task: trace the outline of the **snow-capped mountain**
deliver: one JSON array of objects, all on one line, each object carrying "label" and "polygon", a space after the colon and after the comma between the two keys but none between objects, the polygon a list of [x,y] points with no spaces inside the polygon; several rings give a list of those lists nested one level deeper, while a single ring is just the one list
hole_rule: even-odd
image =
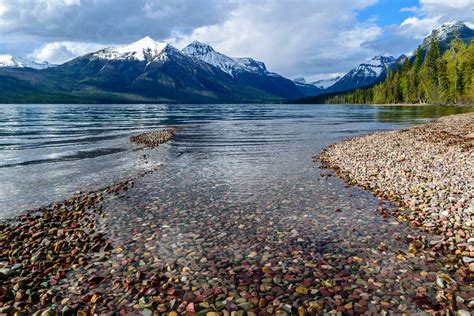
[{"label": "snow-capped mountain", "polygon": [[215,51],[211,46],[197,41],[194,41],[183,49],[182,51],[189,56],[202,60],[220,69],[229,75],[233,76],[234,67],[237,63],[234,59],[225,55]]},{"label": "snow-capped mountain", "polygon": [[251,72],[261,74],[269,74],[269,73],[264,63],[255,60],[251,58],[232,58],[214,50],[210,45],[202,43],[198,41],[194,41],[183,49],[182,51],[189,56],[202,60],[218,68],[232,76],[235,77],[238,72]]},{"label": "snow-capped mountain", "polygon": [[50,67],[54,66],[53,65],[46,62],[42,63],[40,63],[21,58],[15,57],[9,54],[4,54],[0,55],[0,68],[23,68],[44,69]]},{"label": "snow-capped mountain", "polygon": [[422,45],[422,49],[426,50],[429,46],[430,43],[433,38],[436,38],[439,44],[441,51],[446,50],[453,39],[457,36],[463,40],[467,43],[474,38],[474,23],[465,21],[456,21],[452,20],[442,24],[437,28],[431,31],[429,35],[424,39]]},{"label": "snow-capped mountain", "polygon": [[[80,90],[90,91],[112,98],[126,98],[126,100],[150,102],[218,102],[254,102],[260,100],[279,100],[276,96],[242,83],[215,67],[199,59],[191,57],[169,44],[155,41],[148,36],[133,43],[116,47],[110,47],[78,57],[70,61],[56,67],[44,70],[45,76],[54,80],[60,77],[64,87],[70,90]],[[72,89],[67,85],[74,85]]]},{"label": "snow-capped mountain", "polygon": [[291,99],[300,97],[304,95],[292,81],[275,73],[268,71],[264,63],[248,57],[242,58],[236,58],[227,56],[214,50],[210,45],[195,41],[182,49],[183,53],[195,59],[201,60],[217,68],[226,73],[241,83],[269,93],[285,99]]},{"label": "snow-capped mountain", "polygon": [[336,83],[337,81],[341,79],[340,75],[339,77],[338,75],[337,77],[325,79],[319,80],[310,83],[313,85],[321,89],[326,89],[330,87]]},{"label": "snow-capped mountain", "polygon": [[404,55],[399,56],[401,57],[396,58],[392,56],[376,56],[371,59],[364,62],[351,70],[325,91],[327,92],[340,92],[368,86],[384,80],[387,73],[387,69],[391,69],[403,61],[407,57]]},{"label": "snow-capped mountain", "polygon": [[117,47],[109,47],[98,51],[92,54],[93,58],[118,61],[123,60],[130,60],[145,61],[148,63],[156,61],[164,61],[168,58],[170,54],[180,54],[180,51],[167,43],[154,41],[153,39],[148,36],[130,44]]},{"label": "snow-capped mountain", "polygon": [[298,86],[298,84],[307,85],[311,85],[320,89],[326,89],[328,88],[338,81],[341,77],[337,76],[338,77],[323,79],[311,82],[307,82],[305,78],[301,77],[300,78],[296,78],[293,80]]},{"label": "snow-capped mountain", "polygon": [[306,78],[295,78],[293,81],[297,87],[304,96],[313,96],[318,95],[322,93],[324,93],[324,89],[321,88],[316,86],[311,83],[309,83],[304,79]]}]

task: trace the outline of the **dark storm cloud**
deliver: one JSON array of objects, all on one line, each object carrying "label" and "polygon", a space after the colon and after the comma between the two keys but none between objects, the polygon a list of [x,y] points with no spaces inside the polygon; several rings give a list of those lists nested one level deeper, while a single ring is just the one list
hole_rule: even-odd
[{"label": "dark storm cloud", "polygon": [[148,35],[158,39],[170,37],[174,32],[187,33],[198,27],[215,24],[224,21],[234,5],[230,1],[222,0],[201,0],[197,1],[179,0],[170,1],[150,0],[70,0],[42,1],[20,0],[0,0],[0,6],[4,8],[3,13],[0,17],[0,35],[5,38],[33,37],[44,42],[51,41],[66,41],[120,43],[127,42]]}]

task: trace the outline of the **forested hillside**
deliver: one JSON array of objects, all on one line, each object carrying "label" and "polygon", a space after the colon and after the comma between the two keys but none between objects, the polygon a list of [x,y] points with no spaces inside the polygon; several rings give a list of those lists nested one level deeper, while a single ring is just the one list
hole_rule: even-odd
[{"label": "forested hillside", "polygon": [[368,88],[352,90],[344,93],[323,95],[313,98],[301,99],[303,103],[311,102],[322,103],[364,103],[387,104],[403,103],[456,104],[474,104],[474,40],[467,44],[459,39],[454,39],[449,48],[441,55],[437,39],[432,39],[426,54],[419,46],[413,59],[408,58],[394,70],[389,73],[383,82]]}]

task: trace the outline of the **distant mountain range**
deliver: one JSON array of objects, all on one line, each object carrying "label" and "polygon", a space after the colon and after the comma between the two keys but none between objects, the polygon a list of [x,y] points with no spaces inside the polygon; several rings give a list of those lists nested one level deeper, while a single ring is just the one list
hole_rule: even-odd
[{"label": "distant mountain range", "polygon": [[298,78],[293,81],[296,85],[305,96],[313,96],[325,93],[340,92],[354,89],[362,87],[369,86],[384,80],[389,69],[393,69],[405,59],[406,55],[401,55],[400,57],[396,58],[392,56],[376,56],[371,59],[360,64],[356,67],[352,69],[346,74],[344,76],[316,81],[309,83],[303,78]]},{"label": "distant mountain range", "polygon": [[23,68],[44,69],[52,66],[54,66],[46,62],[42,63],[40,63],[21,58],[18,58],[13,56],[9,54],[0,54],[0,68],[7,68],[5,67],[14,68]]},{"label": "distant mountain range", "polygon": [[[383,80],[388,72],[407,57],[378,56],[360,64],[341,77],[309,82],[302,78],[290,80],[280,75],[269,71],[264,63],[250,58],[238,58],[230,57],[216,51],[209,45],[195,41],[181,50],[169,44],[155,41],[148,36],[138,41],[127,45],[106,48],[79,57],[60,65],[33,62],[8,55],[0,55],[0,103],[81,102],[89,103],[158,102],[210,103],[217,102],[276,102],[329,93],[339,92],[372,85]],[[450,41],[458,33],[466,42],[474,37],[473,24],[468,22],[449,22],[432,31],[421,46],[426,45],[434,35],[439,41],[442,48],[448,47]]]},{"label": "distant mountain range", "polygon": [[[322,85],[318,82],[306,83],[305,78],[300,78],[293,80],[298,87],[306,87],[308,84],[324,90],[312,95],[314,96],[324,94],[342,92],[370,86],[383,81],[386,77],[388,70],[393,69],[404,61],[408,56],[402,55],[396,58],[392,56],[377,56],[360,64],[341,77],[339,77],[335,80],[324,80]],[[441,53],[448,49],[452,40],[457,36],[467,43],[474,38],[474,23],[469,22],[451,21],[442,24],[437,28],[431,31],[429,35],[424,39],[421,45],[422,49],[426,52],[432,39],[435,38],[439,42]]]},{"label": "distant mountain range", "polygon": [[333,84],[325,89],[325,93],[338,92],[369,86],[384,80],[387,74],[388,70],[393,69],[404,61],[406,57],[405,55],[401,55],[400,57],[396,58],[392,56],[377,56],[368,61],[362,63],[351,70],[345,75]]}]

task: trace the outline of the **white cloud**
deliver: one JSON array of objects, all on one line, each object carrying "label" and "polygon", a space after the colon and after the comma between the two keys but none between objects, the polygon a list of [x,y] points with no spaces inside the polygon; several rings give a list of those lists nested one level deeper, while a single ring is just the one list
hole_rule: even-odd
[{"label": "white cloud", "polygon": [[360,21],[357,12],[375,4],[377,0],[203,0],[196,1],[176,0],[14,0],[15,6],[11,5],[12,0],[0,0],[0,35],[3,51],[15,54],[19,50],[25,55],[42,45],[31,54],[35,59],[62,62],[83,53],[98,49],[103,45],[90,43],[120,44],[129,43],[147,35],[158,40],[168,40],[180,48],[194,40],[198,40],[211,44],[218,50],[231,56],[250,56],[265,62],[270,70],[289,77],[300,76],[316,76],[344,72],[366,59],[378,54],[389,53],[395,55],[413,50],[431,29],[450,19],[472,20],[473,0],[420,0],[418,6],[401,8],[400,11],[409,13],[410,17],[398,25],[387,26],[382,29],[375,18]]},{"label": "white cloud", "polygon": [[423,39],[432,29],[437,27],[444,22],[454,19],[457,20],[472,20],[473,15],[474,4],[473,0],[420,0],[420,7],[416,11],[412,11],[418,15],[405,19],[400,26],[400,33],[416,39]]},{"label": "white cloud", "polygon": [[411,6],[413,7],[404,7],[400,9],[400,12],[418,12],[419,8],[415,6]]},{"label": "white cloud", "polygon": [[374,40],[382,33],[382,29],[375,25],[368,24],[364,25],[360,25],[348,31],[346,31],[341,34],[341,38],[344,44],[347,48],[354,48],[356,49],[361,47],[361,45],[368,41]]},{"label": "white cloud", "polygon": [[66,5],[81,5],[81,0],[63,0],[63,3]]},{"label": "white cloud", "polygon": [[[345,75],[347,73],[343,72],[338,72],[334,73],[322,73],[305,77],[306,81],[308,82],[312,82],[320,80],[328,79],[332,79],[337,77],[341,77]],[[298,77],[297,75],[296,77]]]},{"label": "white cloud", "polygon": [[269,69],[291,77],[295,74],[312,75],[319,73],[346,71],[362,60],[374,54],[370,49],[361,46],[366,41],[375,39],[380,33],[380,29],[373,23],[359,23],[357,19],[357,10],[364,8],[376,2],[375,0],[358,1],[342,0],[329,2],[321,0],[304,1],[300,0],[275,1],[267,0],[258,1],[242,0],[226,22],[219,24],[197,28],[190,34],[172,34],[177,37],[169,39],[180,48],[195,39],[211,44],[218,50],[226,54],[239,57],[250,56],[265,62]]},{"label": "white cloud", "polygon": [[407,18],[398,25],[389,25],[384,28],[384,36],[374,41],[367,43],[367,46],[381,52],[388,52],[394,55],[403,53],[408,55],[414,51],[415,49],[428,34],[443,23],[451,20],[468,21],[472,21],[474,4],[473,0],[419,0],[419,7],[402,8],[401,12],[412,12],[411,16]]},{"label": "white cloud", "polygon": [[[332,73],[347,71],[359,62],[378,53],[364,46],[364,42],[373,40],[380,36],[380,30],[375,21],[358,22],[357,11],[374,4],[378,0],[338,0],[334,1],[318,0],[202,0],[197,1],[181,0],[25,0],[15,0],[15,6],[6,12],[0,21],[0,37],[12,47],[25,53],[30,52],[40,44],[44,45],[29,55],[39,61],[44,60],[55,63],[63,62],[99,46],[84,43],[128,43],[148,35],[158,40],[167,39],[181,47],[196,39],[212,44],[217,49],[231,56],[250,56],[265,62],[271,70],[290,77],[297,73],[308,75]],[[12,0],[0,0],[1,5]]]},{"label": "white cloud", "polygon": [[34,50],[34,52],[28,56],[36,61],[41,62],[47,61],[54,64],[60,64],[70,60],[78,56],[82,55],[99,50],[105,46],[100,44],[92,43],[70,42],[51,42],[38,49]]},{"label": "white cloud", "polygon": [[428,32],[440,25],[440,16],[435,16],[437,17],[425,18],[411,17],[406,19],[401,23],[400,28],[401,33],[416,39],[422,39],[427,36]]},{"label": "white cloud", "polygon": [[420,4],[426,9],[429,10],[436,10],[434,11],[442,10],[445,8],[461,9],[474,6],[474,4],[472,0],[448,0],[450,1],[442,0],[420,0]]},{"label": "white cloud", "polygon": [[8,8],[7,8],[6,4],[4,4],[0,3],[0,16],[2,16],[6,12]]}]

